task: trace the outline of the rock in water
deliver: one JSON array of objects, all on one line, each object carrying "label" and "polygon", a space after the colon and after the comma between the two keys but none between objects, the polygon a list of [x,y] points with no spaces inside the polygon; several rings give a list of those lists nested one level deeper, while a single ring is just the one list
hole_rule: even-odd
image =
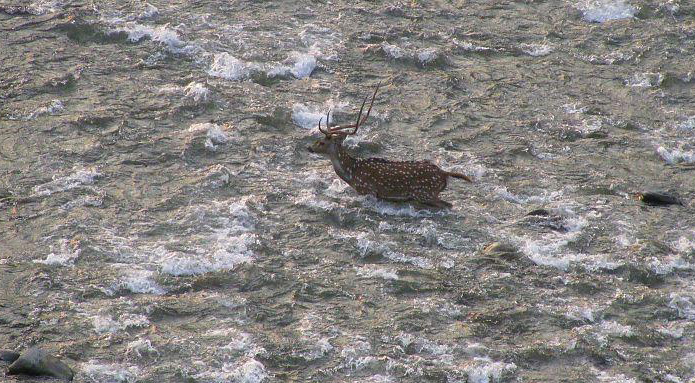
[{"label": "rock in water", "polygon": [[72,381],[74,374],[71,368],[52,355],[41,349],[37,348],[30,348],[19,356],[9,367],[8,374],[11,375],[22,374],[38,376],[51,376],[67,380]]},{"label": "rock in water", "polygon": [[15,360],[19,358],[20,354],[12,351],[6,350],[0,350],[0,360],[11,363],[15,361]]},{"label": "rock in water", "polygon": [[550,212],[548,210],[544,209],[536,209],[526,214],[526,216],[534,216],[545,217],[550,216]]},{"label": "rock in water", "polygon": [[483,249],[483,253],[487,255],[505,257],[514,256],[518,254],[518,249],[511,244],[498,242],[495,242],[488,245]]},{"label": "rock in water", "polygon": [[663,193],[653,192],[647,192],[643,193],[637,193],[635,197],[647,205],[653,206],[676,205],[683,205],[683,202],[678,198],[674,196]]}]

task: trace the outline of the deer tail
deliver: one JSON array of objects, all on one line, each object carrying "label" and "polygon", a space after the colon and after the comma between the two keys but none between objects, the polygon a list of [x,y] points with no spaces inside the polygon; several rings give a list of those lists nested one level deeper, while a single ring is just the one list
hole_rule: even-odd
[{"label": "deer tail", "polygon": [[472,182],[471,178],[463,174],[454,172],[446,172],[446,175],[451,177],[463,179],[469,182]]}]

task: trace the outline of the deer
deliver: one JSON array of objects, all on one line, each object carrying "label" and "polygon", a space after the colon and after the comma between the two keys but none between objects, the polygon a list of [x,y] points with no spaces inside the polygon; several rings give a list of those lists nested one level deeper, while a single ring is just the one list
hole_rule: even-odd
[{"label": "deer", "polygon": [[309,152],[321,155],[330,159],[334,169],[339,178],[346,182],[360,195],[372,195],[378,199],[393,202],[409,202],[414,201],[423,205],[440,209],[454,207],[451,203],[441,200],[438,195],[446,188],[448,178],[451,177],[472,182],[470,178],[464,174],[446,171],[429,161],[398,161],[379,158],[357,158],[353,156],[344,148],[343,143],[346,138],[356,134],[358,130],[366,121],[370,114],[376,96],[381,84],[378,84],[371,98],[370,104],[365,116],[362,116],[366,102],[370,96],[366,96],[359,111],[356,122],[352,124],[330,127],[330,109],[326,114],[326,129],[321,128],[322,116],[318,123],[318,129],[324,136],[307,148]]}]

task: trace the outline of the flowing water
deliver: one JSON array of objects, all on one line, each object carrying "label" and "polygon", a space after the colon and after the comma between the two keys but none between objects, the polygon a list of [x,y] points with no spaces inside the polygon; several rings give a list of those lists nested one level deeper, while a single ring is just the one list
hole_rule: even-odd
[{"label": "flowing water", "polygon": [[[454,1],[357,2],[353,1],[0,1],[0,348],[19,351],[36,344],[57,355],[76,370],[75,382],[688,382],[695,378],[695,113],[695,4],[685,0]],[[336,124],[352,122],[362,100],[382,82],[369,122],[345,144],[358,156],[432,160],[445,169],[470,175],[473,185],[453,179],[441,198],[454,204],[452,210],[434,211],[418,205],[387,203],[359,195],[336,177],[328,161],[305,150],[318,136],[317,121],[331,109]],[[635,192],[658,191],[680,196],[684,206],[647,206],[635,198]],[[25,378],[3,376],[4,381],[23,382]]]}]

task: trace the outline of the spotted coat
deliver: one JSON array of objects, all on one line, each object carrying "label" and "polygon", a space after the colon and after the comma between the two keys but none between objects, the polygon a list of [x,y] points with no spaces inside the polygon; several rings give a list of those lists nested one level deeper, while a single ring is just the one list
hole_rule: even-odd
[{"label": "spotted coat", "polygon": [[450,207],[450,204],[439,199],[439,194],[447,187],[447,178],[451,176],[471,181],[467,176],[456,173],[446,172],[434,164],[428,161],[395,161],[379,158],[354,158],[341,147],[332,161],[337,174],[360,194],[367,195],[372,195],[378,198],[391,201],[416,201],[426,204],[441,207]]}]

